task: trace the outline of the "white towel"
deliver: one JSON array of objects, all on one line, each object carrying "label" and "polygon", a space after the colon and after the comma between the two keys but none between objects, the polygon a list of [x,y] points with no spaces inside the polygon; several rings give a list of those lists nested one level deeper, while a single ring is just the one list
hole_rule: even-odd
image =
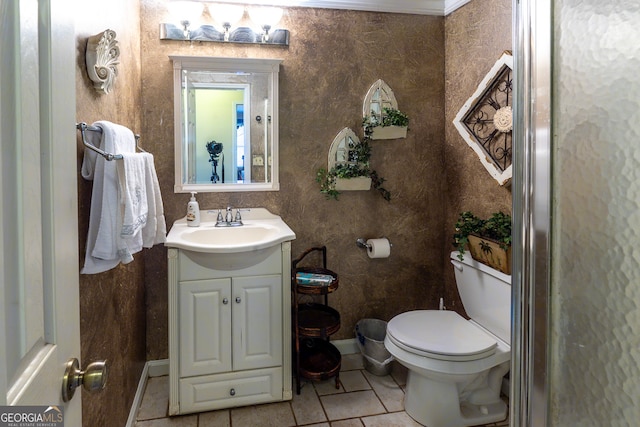
[{"label": "white towel", "polygon": [[145,176],[146,180],[146,189],[148,201],[147,203],[149,210],[146,226],[142,229],[143,241],[143,247],[148,248],[156,244],[165,243],[167,233],[166,228],[166,224],[163,207],[163,202],[161,196],[160,188],[154,164],[154,160],[153,156],[149,154],[145,159],[146,172]]},{"label": "white towel", "polygon": [[141,250],[143,245],[141,229],[146,226],[149,209],[147,201],[146,172],[146,157],[151,155],[147,153],[123,153],[123,159],[116,162],[118,172],[119,200],[118,234],[116,239],[118,256],[123,264],[133,261],[133,255]]},{"label": "white towel", "polygon": [[[81,175],[86,179],[94,181],[93,185],[88,233],[86,247],[85,263],[81,273],[86,274],[93,274],[103,272],[115,267],[120,261],[117,255],[117,226],[119,211],[117,169],[115,161],[107,161],[101,156],[89,149],[85,149]],[[106,121],[100,121],[92,124],[102,129],[102,133],[90,131],[86,132],[87,141],[110,153],[134,153],[136,144],[133,132],[125,127]]]},{"label": "white towel", "polygon": [[149,248],[158,243],[163,243],[166,239],[166,227],[160,190],[152,155],[148,153],[125,153],[122,161],[117,161],[120,195],[120,207],[121,219],[119,223],[118,255],[122,263],[127,263],[133,261],[133,254],[139,252],[143,247]]}]

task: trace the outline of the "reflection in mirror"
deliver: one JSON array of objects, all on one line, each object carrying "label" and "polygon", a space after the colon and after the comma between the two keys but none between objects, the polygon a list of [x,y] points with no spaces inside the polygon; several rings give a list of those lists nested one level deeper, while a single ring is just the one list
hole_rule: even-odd
[{"label": "reflection in mirror", "polygon": [[349,128],[344,128],[334,139],[330,147],[328,158],[328,170],[339,164],[344,164],[346,165],[358,163],[357,155],[355,149],[360,143],[359,139],[353,131]]},{"label": "reflection in mirror", "polygon": [[213,88],[206,84],[202,86],[189,89],[188,100],[192,105],[188,107],[187,111],[195,116],[195,121],[198,125],[187,138],[191,143],[187,144],[189,164],[187,169],[190,173],[186,177],[188,183],[198,184],[207,183],[215,184],[234,183],[243,183],[245,178],[245,168],[247,172],[247,182],[251,182],[249,165],[244,164],[250,160],[249,144],[244,142],[250,140],[250,134],[248,129],[245,133],[244,118],[244,105],[248,104],[247,99],[250,90],[248,85],[231,85],[224,87],[218,85]]},{"label": "reflection in mirror", "polygon": [[391,108],[398,109],[398,104],[392,89],[381,79],[379,79],[372,85],[365,96],[363,104],[363,117],[371,115],[379,119],[384,108]]},{"label": "reflection in mirror", "polygon": [[264,59],[195,57],[171,56],[174,63],[174,98],[176,177],[175,192],[240,191],[259,191],[278,190],[278,151],[277,100],[279,60]]}]

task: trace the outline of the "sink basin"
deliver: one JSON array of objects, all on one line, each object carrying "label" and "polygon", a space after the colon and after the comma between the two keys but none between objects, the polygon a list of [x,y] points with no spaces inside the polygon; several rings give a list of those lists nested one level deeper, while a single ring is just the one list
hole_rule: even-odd
[{"label": "sink basin", "polygon": [[235,227],[215,227],[218,210],[201,211],[201,223],[199,227],[188,227],[186,217],[175,221],[167,237],[165,246],[179,248],[197,252],[218,253],[229,253],[253,251],[270,247],[295,238],[295,234],[279,216],[272,214],[264,208],[252,208],[247,211],[241,210],[244,225]]}]

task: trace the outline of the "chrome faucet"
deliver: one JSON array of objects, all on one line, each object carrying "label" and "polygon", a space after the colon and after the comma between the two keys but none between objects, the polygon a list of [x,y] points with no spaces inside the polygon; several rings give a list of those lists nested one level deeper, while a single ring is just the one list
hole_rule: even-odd
[{"label": "chrome faucet", "polygon": [[218,210],[217,220],[215,226],[218,227],[229,227],[242,226],[243,224],[240,213],[238,208],[234,220],[233,212],[233,208],[229,206],[226,209],[226,215],[223,217],[221,210]]}]

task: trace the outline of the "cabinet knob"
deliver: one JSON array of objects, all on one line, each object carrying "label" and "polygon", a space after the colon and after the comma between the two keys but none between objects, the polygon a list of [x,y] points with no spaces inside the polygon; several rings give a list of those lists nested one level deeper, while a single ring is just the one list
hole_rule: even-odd
[{"label": "cabinet knob", "polygon": [[222,303],[226,305],[226,303],[227,305],[229,301],[228,298],[223,298]]},{"label": "cabinet knob", "polygon": [[236,393],[235,389],[231,388],[233,389],[230,389],[230,392],[229,392],[231,396],[234,396]]},{"label": "cabinet knob", "polygon": [[240,297],[236,297],[235,301],[237,302],[235,303],[240,303],[241,302],[241,298]]}]

